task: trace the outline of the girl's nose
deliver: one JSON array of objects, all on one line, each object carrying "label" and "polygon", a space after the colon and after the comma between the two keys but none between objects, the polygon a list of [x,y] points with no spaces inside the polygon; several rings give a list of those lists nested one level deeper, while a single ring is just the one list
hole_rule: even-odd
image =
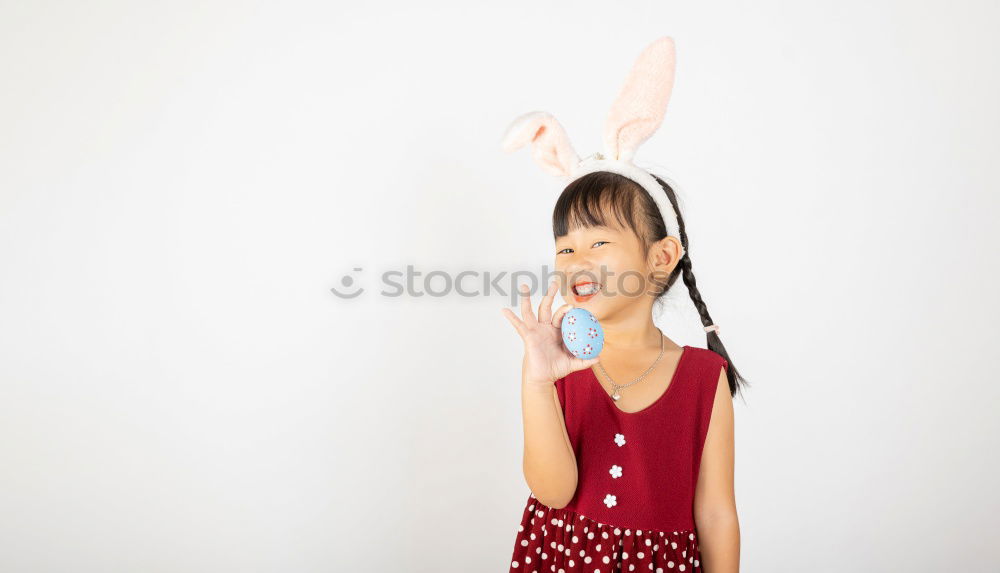
[{"label": "girl's nose", "polygon": [[579,260],[575,260],[565,267],[564,272],[568,281],[577,280],[584,277],[593,278],[597,276],[597,266],[591,261],[581,256]]}]

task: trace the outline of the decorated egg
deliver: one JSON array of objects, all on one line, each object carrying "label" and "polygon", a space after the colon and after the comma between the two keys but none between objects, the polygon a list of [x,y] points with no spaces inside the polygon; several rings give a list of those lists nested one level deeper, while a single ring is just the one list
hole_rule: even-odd
[{"label": "decorated egg", "polygon": [[604,340],[604,333],[596,317],[586,309],[577,307],[571,309],[564,314],[561,324],[561,332],[564,344],[568,351],[575,356],[584,359],[591,359],[597,357],[603,348]]}]

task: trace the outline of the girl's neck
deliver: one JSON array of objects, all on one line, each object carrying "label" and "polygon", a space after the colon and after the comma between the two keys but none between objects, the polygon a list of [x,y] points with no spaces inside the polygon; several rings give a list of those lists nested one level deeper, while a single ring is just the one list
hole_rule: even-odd
[{"label": "girl's neck", "polygon": [[662,333],[651,320],[638,325],[602,325],[605,335],[604,347],[614,352],[642,350],[652,348],[660,349]]}]

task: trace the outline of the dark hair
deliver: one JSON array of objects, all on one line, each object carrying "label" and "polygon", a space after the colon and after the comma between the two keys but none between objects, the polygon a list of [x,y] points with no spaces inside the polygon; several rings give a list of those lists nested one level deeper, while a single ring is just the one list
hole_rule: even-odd
[{"label": "dark hair", "polygon": [[[648,253],[653,244],[667,237],[666,227],[655,202],[641,186],[627,177],[607,171],[596,171],[583,176],[571,182],[562,192],[556,203],[553,214],[553,233],[555,239],[567,235],[571,229],[581,227],[604,226],[632,231],[644,246],[644,253]],[[656,296],[659,301],[681,275],[704,326],[712,325],[713,321],[696,284],[684,221],[679,208],[674,190],[658,176],[652,174],[667,196],[677,215],[680,237],[685,253],[664,284],[664,289]],[[739,374],[716,331],[707,332],[707,347],[728,361],[727,377],[731,396],[749,383]]]}]

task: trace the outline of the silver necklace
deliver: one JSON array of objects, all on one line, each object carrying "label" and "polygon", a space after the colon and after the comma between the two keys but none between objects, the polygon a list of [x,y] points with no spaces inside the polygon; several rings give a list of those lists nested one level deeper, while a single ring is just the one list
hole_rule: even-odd
[{"label": "silver necklace", "polygon": [[636,379],[626,384],[622,385],[617,384],[607,373],[604,369],[602,363],[598,361],[598,366],[605,377],[610,381],[613,391],[612,396],[613,400],[618,401],[621,397],[620,392],[619,391],[636,383],[643,379],[656,365],[660,360],[664,353],[664,337],[661,330],[660,334],[661,348],[659,356],[649,368]]}]

